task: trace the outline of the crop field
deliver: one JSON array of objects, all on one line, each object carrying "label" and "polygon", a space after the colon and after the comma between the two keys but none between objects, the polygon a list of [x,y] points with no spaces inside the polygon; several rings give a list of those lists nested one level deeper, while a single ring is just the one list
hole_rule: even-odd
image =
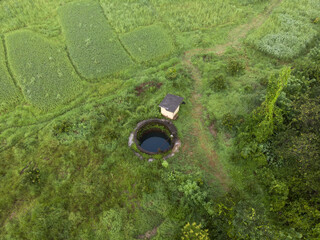
[{"label": "crop field", "polygon": [[302,52],[309,46],[318,34],[318,30],[319,28],[313,21],[318,17],[320,9],[320,1],[306,0],[301,1],[294,0],[290,1],[284,1],[277,10],[272,13],[270,17],[263,26],[250,35],[247,41],[251,43],[258,49],[265,53],[278,58],[285,59],[289,59],[299,55]]},{"label": "crop field", "polygon": [[108,23],[99,4],[89,1],[88,2],[72,3],[65,5],[59,9],[59,16],[63,31],[65,35],[68,51],[70,52],[70,56],[76,68],[82,76],[88,79],[92,79],[104,77],[110,74],[118,72],[128,67],[132,62],[129,55],[126,52],[121,45],[117,37]]},{"label": "crop field", "polygon": [[0,41],[0,90],[0,105],[4,103],[11,102],[17,100],[18,96],[18,91],[15,86],[8,71],[6,64],[5,54],[4,47],[2,41]]},{"label": "crop field", "polygon": [[45,110],[51,109],[71,99],[81,91],[81,83],[79,78],[76,74],[64,50],[57,45],[30,31],[24,30],[20,30],[6,35],[5,40],[8,51],[8,60],[13,73],[19,84],[27,101],[38,108]]},{"label": "crop field", "polygon": [[140,62],[145,62],[167,56],[172,52],[174,48],[173,43],[166,31],[158,25],[151,26],[140,28],[129,33],[125,34],[120,37],[122,42],[126,48],[133,58]]},{"label": "crop field", "polygon": [[[320,0],[19,0],[0,0],[0,240],[181,240],[185,239],[200,240],[299,240],[320,239],[319,165],[320,151]],[[171,158],[163,158],[163,153],[137,155],[139,142],[131,144],[130,136],[140,121],[153,118],[166,119],[161,113],[159,104],[168,93],[184,98],[176,119],[170,120],[176,127],[181,145]]]}]

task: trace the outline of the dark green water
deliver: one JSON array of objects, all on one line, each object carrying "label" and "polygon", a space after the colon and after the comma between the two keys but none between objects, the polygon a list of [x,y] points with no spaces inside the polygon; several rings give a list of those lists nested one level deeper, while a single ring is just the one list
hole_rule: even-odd
[{"label": "dark green water", "polygon": [[160,131],[153,131],[144,135],[140,141],[141,142],[140,146],[145,150],[150,152],[154,152],[155,153],[159,151],[166,151],[170,149],[171,143],[170,139],[167,135]]}]

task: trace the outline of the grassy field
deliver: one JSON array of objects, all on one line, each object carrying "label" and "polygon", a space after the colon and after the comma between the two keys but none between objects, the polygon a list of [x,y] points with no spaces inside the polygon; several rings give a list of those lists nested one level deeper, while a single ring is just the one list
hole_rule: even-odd
[{"label": "grassy field", "polygon": [[[272,0],[149,0],[56,0],[1,0],[0,5],[0,62],[0,103],[14,101],[0,110],[0,239],[35,240],[51,239],[130,240],[141,239],[164,240],[199,239],[191,234],[202,236],[204,240],[247,239],[285,240],[320,239],[317,175],[299,175],[313,159],[303,151],[307,145],[310,153],[317,149],[318,115],[309,121],[310,112],[319,113],[317,96],[320,91],[318,63],[320,25],[318,0]],[[128,138],[138,122],[150,118],[162,118],[158,105],[168,93],[184,97],[185,104],[180,106],[179,117],[174,121],[182,145],[178,153],[172,158],[150,162],[139,159],[128,146]],[[268,119],[263,117],[266,95],[270,97],[274,89],[270,79],[278,79],[280,70],[285,66],[294,67],[293,75],[274,106],[266,106],[274,110],[274,123],[284,122],[273,127],[274,135],[265,130],[266,141],[257,142],[256,134]],[[282,138],[289,143],[302,136],[297,149],[286,149],[278,156],[283,143],[277,138]],[[314,132],[300,135],[296,132],[285,131],[289,125],[306,130],[315,125]],[[301,168],[294,169],[294,158],[302,152],[302,157],[295,161],[308,159]],[[305,109],[309,110],[290,123],[288,116]],[[285,151],[293,152],[287,161]],[[207,49],[209,53],[204,54],[202,48]],[[291,160],[289,165],[282,163]],[[307,123],[300,126],[299,121]]]},{"label": "grassy field", "polygon": [[63,48],[32,32],[31,31],[21,30],[6,35],[5,40],[8,51],[8,61],[14,76],[22,90],[25,98],[31,104],[40,109],[47,110],[51,109],[71,99],[81,91],[81,83],[79,78],[76,74]]},{"label": "grassy field", "polygon": [[59,9],[59,16],[64,34],[65,34],[68,51],[70,52],[70,56],[76,68],[82,76],[88,79],[92,79],[101,78],[124,69],[132,64],[130,57],[123,48],[115,34],[105,18],[100,5],[97,3],[90,1],[85,2],[72,3],[65,5]]},{"label": "grassy field", "polygon": [[154,25],[138,29],[123,35],[122,34],[120,38],[125,47],[134,59],[135,59],[139,62],[147,62],[151,60],[157,59],[161,59],[161,58],[169,55],[174,49],[173,43],[169,36],[161,26]]}]

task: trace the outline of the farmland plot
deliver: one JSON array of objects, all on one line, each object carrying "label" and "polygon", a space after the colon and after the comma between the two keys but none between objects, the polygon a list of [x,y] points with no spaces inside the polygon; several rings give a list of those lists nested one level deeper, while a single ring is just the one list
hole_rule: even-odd
[{"label": "farmland plot", "polygon": [[8,51],[8,60],[12,69],[12,71],[20,86],[27,101],[39,108],[45,110],[51,109],[73,98],[81,89],[81,85],[80,80],[67,57],[65,51],[55,44],[45,39],[39,35],[27,30],[21,30],[6,35],[6,40]]},{"label": "farmland plot", "polygon": [[153,59],[157,59],[165,56],[171,53],[174,49],[173,44],[168,34],[158,25],[154,25],[146,27],[140,28],[129,33],[125,34],[120,37],[122,42],[134,59],[140,62],[145,62]]},{"label": "farmland plot", "polygon": [[0,104],[8,102],[11,102],[16,100],[18,96],[18,91],[14,85],[14,84],[8,72],[6,64],[4,48],[0,37],[0,87]]},{"label": "farmland plot", "polygon": [[277,11],[273,12],[269,19],[265,23],[263,26],[248,37],[247,41],[263,52],[278,58],[285,59],[290,59],[300,54],[313,40],[318,34],[315,24],[312,23],[312,19],[314,19],[318,16],[320,9],[320,3],[313,0],[304,0],[302,1],[294,0],[284,1],[278,9]]},{"label": "farmland plot", "polygon": [[67,47],[73,62],[80,74],[87,79],[92,79],[104,77],[110,74],[118,72],[126,68],[132,63],[132,61],[129,56],[121,45],[116,35],[111,28],[106,19],[103,13],[101,6],[97,3],[87,1],[85,2],[70,3],[59,8],[59,16],[64,34],[66,39]]}]

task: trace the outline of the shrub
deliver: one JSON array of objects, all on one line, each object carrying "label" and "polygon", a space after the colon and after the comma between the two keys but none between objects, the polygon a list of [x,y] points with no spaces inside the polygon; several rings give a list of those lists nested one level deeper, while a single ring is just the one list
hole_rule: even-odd
[{"label": "shrub", "polygon": [[238,74],[244,70],[245,68],[244,63],[240,61],[235,59],[230,59],[228,62],[227,68],[229,73],[234,76],[234,75]]},{"label": "shrub", "polygon": [[189,222],[183,227],[182,233],[183,231],[181,239],[184,240],[209,240],[209,236],[207,228],[206,230],[201,229],[201,224],[197,225],[194,221],[191,225]]},{"label": "shrub", "polygon": [[220,75],[215,76],[211,79],[209,80],[209,84],[210,88],[212,88],[216,91],[220,91],[226,89],[227,85],[226,84],[226,79],[224,75],[220,74]]},{"label": "shrub", "polygon": [[18,92],[11,78],[7,69],[5,56],[4,47],[0,37],[0,87],[0,103],[11,102],[17,100],[18,96]]},{"label": "shrub", "polygon": [[51,109],[71,99],[80,92],[81,88],[80,80],[69,61],[65,52],[55,44],[43,38],[37,34],[27,30],[22,30],[11,33],[6,36],[6,40],[8,49],[8,60],[12,68],[12,71],[20,86],[27,101],[33,105],[43,110]]},{"label": "shrub", "polygon": [[224,114],[221,121],[223,126],[228,130],[231,131],[235,126],[237,122],[237,118],[233,115],[230,113],[226,113],[228,114]]},{"label": "shrub", "polygon": [[122,42],[128,51],[132,56],[135,59],[139,62],[145,62],[154,59],[158,59],[166,56],[170,54],[173,50],[173,44],[171,40],[169,35],[167,34],[163,28],[158,25],[154,25],[146,27],[140,28],[128,33],[121,36],[120,38]]},{"label": "shrub", "polygon": [[121,45],[116,35],[111,28],[107,21],[99,4],[97,3],[84,1],[84,2],[69,3],[60,8],[58,12],[62,27],[63,32],[65,36],[68,50],[70,52],[70,56],[79,73],[84,77],[88,79],[100,78],[127,68],[132,62],[128,55]]},{"label": "shrub", "polygon": [[30,182],[32,184],[36,184],[40,183],[40,170],[38,168],[34,167],[32,167],[32,168],[26,171],[26,181]]},{"label": "shrub", "polygon": [[166,72],[166,78],[170,80],[172,80],[176,79],[178,74],[177,75],[177,71],[176,68],[170,67],[172,68],[169,68]]}]

